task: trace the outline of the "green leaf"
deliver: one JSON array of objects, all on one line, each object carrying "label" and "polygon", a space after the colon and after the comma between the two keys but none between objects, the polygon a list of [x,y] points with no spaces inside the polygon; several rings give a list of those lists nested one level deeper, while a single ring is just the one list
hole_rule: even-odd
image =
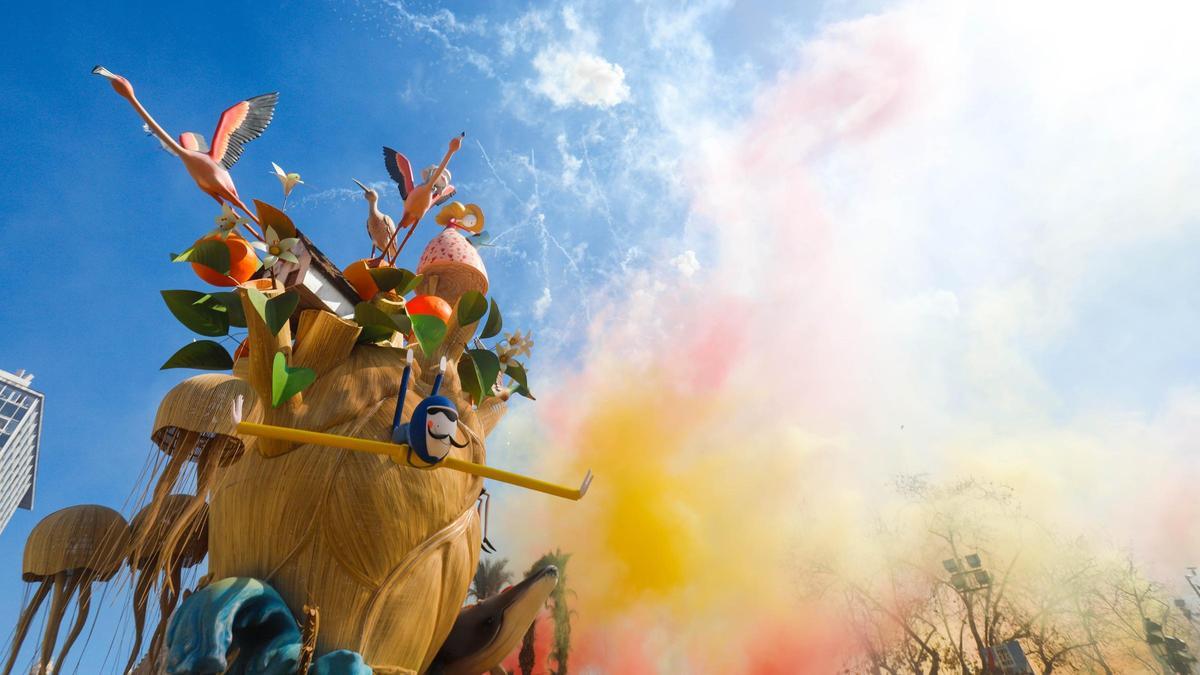
[{"label": "green leaf", "polygon": [[229,320],[227,312],[219,310],[207,303],[197,303],[208,294],[187,290],[163,290],[161,294],[169,310],[184,326],[201,335],[215,337],[226,335],[229,329]]},{"label": "green leaf", "polygon": [[381,326],[363,326],[359,336],[356,341],[357,344],[371,344],[389,339],[393,335],[395,331]]},{"label": "green leaf", "polygon": [[490,300],[490,308],[487,321],[479,337],[482,339],[487,339],[495,336],[502,330],[503,324],[502,316],[499,308],[494,298]]},{"label": "green leaf", "polygon": [[528,383],[527,373],[523,365],[515,361],[511,361],[507,366],[505,372],[518,385],[514,390],[514,392],[522,395],[532,400],[536,400],[529,390]]},{"label": "green leaf", "polygon": [[461,296],[458,302],[457,314],[457,318],[459,326],[467,326],[476,322],[482,318],[488,307],[487,301],[482,294],[477,291],[468,291]]},{"label": "green leaf", "polygon": [[172,262],[188,262],[202,265],[211,268],[219,274],[228,275],[231,269],[231,261],[228,246],[223,240],[206,239],[197,243],[192,247],[180,254],[172,257]]},{"label": "green leaf", "polygon": [[240,298],[236,292],[224,291],[226,292],[214,292],[209,294],[214,302],[220,306],[225,308],[230,325],[235,327],[246,328],[247,326],[243,310],[243,306]]},{"label": "green leaf", "polygon": [[291,290],[272,298],[268,299],[266,295],[255,289],[247,289],[249,298],[256,311],[266,324],[272,335],[276,335],[282,327],[288,321],[298,305],[300,297],[296,291]]},{"label": "green leaf", "polygon": [[208,340],[199,340],[186,345],[170,357],[160,368],[162,370],[178,368],[187,368],[203,370],[228,370],[232,368],[233,364],[232,358],[224,347],[214,341]]},{"label": "green leaf", "polygon": [[424,278],[424,275],[420,274],[415,274],[402,288],[398,287],[397,291],[402,297],[412,292],[420,285]]},{"label": "green leaf", "polygon": [[412,326],[412,331],[424,354],[428,356],[433,355],[444,339],[447,332],[447,326],[438,316],[424,315],[409,315]]},{"label": "green leaf", "polygon": [[277,352],[273,360],[272,377],[272,407],[277,407],[312,384],[316,378],[316,373],[312,369],[301,367],[294,368],[287,366],[286,356],[281,352]]},{"label": "green leaf", "polygon": [[423,277],[406,269],[390,267],[378,267],[376,268],[368,268],[368,272],[378,288],[380,292],[395,290],[402,296],[407,294],[410,290],[418,285]]},{"label": "green leaf", "polygon": [[477,405],[482,401],[486,394],[480,381],[473,360],[468,356],[464,355],[457,363],[457,369],[459,376],[462,390],[468,394],[472,402]]},{"label": "green leaf", "polygon": [[500,370],[500,362],[498,357],[493,351],[485,349],[471,349],[466,352],[473,363],[477,378],[480,384],[482,391],[481,399],[492,394],[492,386],[496,384],[499,378]]},{"label": "green leaf", "polygon": [[[399,323],[396,319],[401,317],[388,314],[372,303],[364,301],[355,305],[354,320],[362,327],[381,327],[393,332],[407,328],[407,323]],[[407,316],[403,316],[404,321],[407,322]]]}]

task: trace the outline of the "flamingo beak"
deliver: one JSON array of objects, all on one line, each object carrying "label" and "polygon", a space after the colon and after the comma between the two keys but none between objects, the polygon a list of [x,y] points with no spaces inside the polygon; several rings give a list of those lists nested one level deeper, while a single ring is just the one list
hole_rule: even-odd
[{"label": "flamingo beak", "polygon": [[110,79],[115,79],[116,75],[101,65],[97,65],[92,69],[91,73],[95,75],[99,75],[106,78]]},{"label": "flamingo beak", "polygon": [[352,179],[365,193],[371,189],[369,188],[356,179]]}]

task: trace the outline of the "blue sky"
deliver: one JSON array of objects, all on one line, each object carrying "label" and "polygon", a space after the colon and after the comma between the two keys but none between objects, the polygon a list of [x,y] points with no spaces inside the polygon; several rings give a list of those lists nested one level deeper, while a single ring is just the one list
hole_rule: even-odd
[{"label": "blue sky", "polygon": [[[830,353],[869,372],[873,394],[851,398],[870,412],[836,415],[824,431],[852,445],[889,444],[880,470],[921,470],[944,463],[929,447],[1004,430],[1032,446],[1063,433],[1105,446],[1097,421],[1133,420],[1110,436],[1157,439],[1159,456],[1174,460],[1191,445],[1175,437],[1196,419],[1198,231],[1190,123],[1200,89],[1194,77],[1163,66],[1188,53],[1163,12],[1147,12],[1121,34],[1121,16],[1076,9],[1045,16],[1030,6],[969,12],[936,0],[896,3],[741,2],[531,5],[362,2],[346,3],[61,3],[7,6],[0,72],[0,144],[9,160],[0,171],[0,288],[0,368],[31,370],[48,400],[36,512],[18,514],[0,538],[0,607],[15,607],[24,589],[17,579],[24,537],[40,517],[69,504],[122,505],[151,446],[148,439],[156,402],[182,375],[156,367],[189,337],[160,303],[159,289],[199,287],[190,271],[165,259],[211,227],[218,210],[142,127],[131,108],[89,71],[98,62],[131,79],[142,102],[168,131],[210,134],[220,111],[240,98],[279,90],[275,121],[232,171],[243,198],[282,200],[270,161],[304,178],[288,203],[293,219],[337,262],[366,256],[365,206],[350,179],[379,183],[384,211],[400,212],[380,159],[380,145],[396,146],[419,166],[437,161],[451,136],[465,129],[468,141],[450,165],[461,197],[482,204],[499,245],[484,254],[509,326],[532,328],[539,338],[534,381],[546,386],[603,347],[606,321],[617,335],[639,317],[624,300],[720,286],[750,302],[783,274],[806,280],[781,307],[822,316],[814,325],[783,324],[787,345],[852,342],[856,349]],[[757,241],[788,227],[805,235],[794,269],[763,273]],[[75,648],[79,673],[101,670],[109,640],[104,629],[122,609],[109,606],[89,649]],[[1069,49],[1033,24],[1070,29],[1086,18]],[[903,443],[888,437],[902,416],[911,432]],[[512,465],[532,461],[520,448],[509,448]],[[401,264],[413,265],[421,246],[410,245]],[[641,348],[649,333],[635,333],[629,348]],[[875,112],[891,125],[874,132]],[[16,612],[4,612],[2,635]]]},{"label": "blue sky", "polygon": [[[241,195],[280,203],[279,187],[268,171],[272,160],[305,178],[290,200],[292,216],[334,259],[344,263],[367,254],[365,206],[350,179],[384,182],[380,145],[399,147],[419,166],[439,160],[450,137],[465,129],[468,142],[451,166],[461,196],[485,204],[490,228],[505,248],[487,254],[494,285],[511,327],[536,324],[532,308],[547,288],[559,305],[581,301],[578,279],[605,277],[633,257],[640,226],[607,225],[583,192],[598,187],[589,177],[610,174],[619,158],[601,134],[628,124],[632,112],[585,105],[558,107],[523,83],[537,77],[527,51],[545,36],[512,34],[514,54],[505,56],[498,27],[526,14],[524,10],[490,14],[489,3],[452,5],[453,13],[470,26],[455,28],[449,15],[418,3],[76,3],[9,5],[4,11],[8,32],[0,72],[5,95],[0,111],[0,144],[13,157],[0,182],[0,283],[13,291],[0,310],[0,368],[30,370],[47,399],[36,511],[17,515],[0,539],[0,607],[16,608],[24,587],[17,579],[24,539],[37,520],[58,508],[79,503],[123,504],[150,447],[148,436],[156,402],[182,375],[156,368],[189,335],[168,315],[158,296],[159,289],[199,287],[187,268],[167,264],[165,256],[211,228],[217,209],[142,129],[140,119],[90,69],[98,63],[128,77],[150,112],[173,134],[189,129],[210,136],[220,110],[242,98],[277,89],[281,100],[269,132],[250,146],[234,173]],[[535,180],[537,166],[555,175],[563,168],[560,135],[581,155],[580,137],[595,136],[587,174],[573,190]],[[108,645],[104,621],[84,655],[79,673],[101,667]],[[720,28],[732,53],[759,51],[746,32],[733,25]],[[384,210],[397,215],[399,201],[393,187],[380,185]],[[565,32],[560,14],[550,7],[539,10],[552,32]],[[605,49],[616,54],[638,41],[631,35]],[[679,195],[661,194],[655,202],[681,209]],[[615,207],[608,215],[618,223],[633,219]],[[413,265],[422,237],[405,254]],[[4,634],[16,612],[5,611]],[[106,620],[121,612],[109,605]]]}]

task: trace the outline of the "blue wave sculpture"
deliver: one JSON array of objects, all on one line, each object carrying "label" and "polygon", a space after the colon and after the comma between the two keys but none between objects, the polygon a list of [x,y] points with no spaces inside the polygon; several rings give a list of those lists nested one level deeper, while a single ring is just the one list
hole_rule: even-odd
[{"label": "blue wave sculpture", "polygon": [[[297,675],[302,639],[300,629],[288,606],[271,586],[257,579],[233,577],[211,583],[185,599],[172,618],[166,636],[167,659],[166,672],[170,675]],[[357,653],[345,649],[323,655],[313,663],[307,675],[372,675],[372,671]],[[229,662],[230,655],[234,656],[232,666]]]}]

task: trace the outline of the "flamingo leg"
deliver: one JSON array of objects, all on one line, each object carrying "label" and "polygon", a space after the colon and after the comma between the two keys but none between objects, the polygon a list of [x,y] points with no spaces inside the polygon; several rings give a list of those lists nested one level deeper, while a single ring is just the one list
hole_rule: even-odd
[{"label": "flamingo leg", "polygon": [[56,660],[56,670],[60,670],[65,661],[67,654],[79,636],[89,616],[92,590],[91,579],[81,580],[77,602],[76,617]]},{"label": "flamingo leg", "polygon": [[47,675],[51,666],[51,661],[59,630],[69,597],[78,581],[76,577],[68,577],[68,572],[58,572],[54,578],[54,590],[42,642],[40,661],[37,668],[38,675]]},{"label": "flamingo leg", "polygon": [[417,225],[415,221],[404,238],[396,248],[395,252],[392,256],[391,260],[393,264],[403,249],[408,240],[415,232]]},{"label": "flamingo leg", "polygon": [[134,624],[134,642],[129,660],[125,668],[122,672],[127,673],[131,671],[136,663],[141,649],[149,594],[157,575],[157,568],[154,564],[150,564],[141,570],[135,586],[133,602]]},{"label": "flamingo leg", "polygon": [[15,629],[10,654],[3,671],[3,675],[10,675],[33,618],[51,589],[53,585],[53,580],[48,578],[42,581],[28,604],[21,614]]}]

